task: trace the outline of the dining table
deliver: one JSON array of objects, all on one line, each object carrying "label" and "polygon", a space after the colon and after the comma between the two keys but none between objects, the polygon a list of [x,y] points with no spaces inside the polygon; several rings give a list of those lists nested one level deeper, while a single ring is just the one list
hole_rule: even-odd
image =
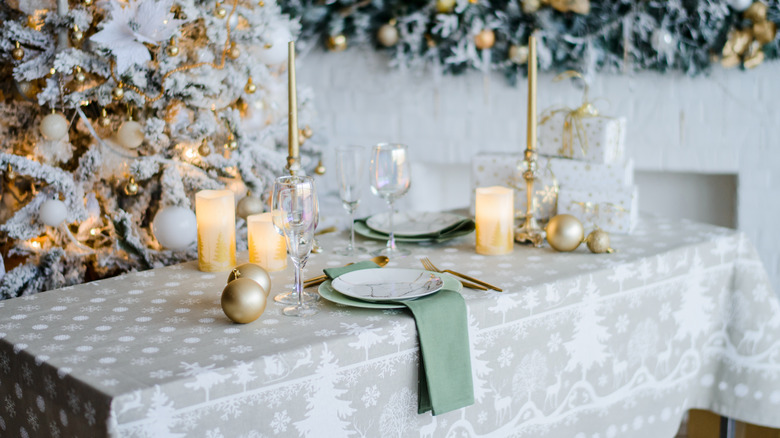
[{"label": "dining table", "polygon": [[[248,324],[234,324],[223,313],[219,299],[229,273],[200,272],[194,262],[143,271],[12,299],[0,301],[0,435],[10,437],[349,437],[565,437],[569,438],[674,437],[686,412],[695,407],[754,424],[780,429],[780,302],[750,241],[739,231],[683,220],[644,215],[632,235],[611,235],[612,254],[591,254],[584,245],[569,254],[517,244],[511,253],[491,256],[476,254],[474,233],[437,243],[402,244],[412,255],[389,260],[388,268],[422,268],[420,260],[427,256],[438,268],[455,270],[500,287],[504,291],[461,289],[466,305],[474,404],[439,415],[417,414],[420,350],[414,317],[404,308],[375,309],[347,306],[320,299],[317,314],[306,319],[282,316],[282,306],[270,300],[260,318]],[[318,236],[323,252],[311,256],[306,267],[306,277],[371,256],[343,257],[330,252],[347,241],[345,232]],[[272,274],[272,296],[289,290],[292,286],[292,265]],[[384,241],[363,239],[358,243],[371,250],[382,248]]]}]

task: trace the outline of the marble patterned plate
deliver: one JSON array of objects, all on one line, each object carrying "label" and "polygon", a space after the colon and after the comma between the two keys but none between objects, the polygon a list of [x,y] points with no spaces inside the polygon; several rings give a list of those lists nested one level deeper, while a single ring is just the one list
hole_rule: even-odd
[{"label": "marble patterned plate", "polygon": [[[356,299],[346,296],[336,291],[331,285],[331,280],[328,280],[318,286],[318,293],[325,299],[334,303],[352,307],[371,309],[400,309],[406,306],[394,303],[369,302]],[[449,274],[440,274],[444,282],[444,289],[459,292],[462,290],[462,285],[459,280]]]},{"label": "marble patterned plate", "polygon": [[[393,216],[394,223],[393,225],[395,236],[415,236],[431,234],[453,226],[464,220],[464,217],[450,213],[436,212],[403,212],[397,213]],[[366,221],[366,225],[373,230],[388,234],[390,232],[389,221],[389,213],[381,213],[369,217]]]},{"label": "marble patterned plate", "polygon": [[438,273],[417,269],[384,268],[382,269],[368,269],[351,272],[340,276],[332,281],[332,287],[337,291],[349,297],[371,302],[395,300],[411,300],[432,294],[443,288],[444,282]]}]

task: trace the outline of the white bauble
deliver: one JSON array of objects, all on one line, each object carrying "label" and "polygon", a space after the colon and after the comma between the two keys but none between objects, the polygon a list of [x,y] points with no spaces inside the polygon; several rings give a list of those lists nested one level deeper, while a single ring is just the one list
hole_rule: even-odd
[{"label": "white bauble", "polygon": [[43,136],[49,140],[59,140],[63,138],[67,135],[69,126],[67,119],[61,113],[53,113],[46,116],[41,120],[40,131]]},{"label": "white bauble", "polygon": [[281,26],[277,26],[269,32],[267,40],[270,47],[263,46],[256,50],[257,59],[261,62],[267,65],[276,65],[286,61],[288,57],[288,42],[292,40],[292,36],[290,32],[286,27]]},{"label": "white bauble", "polygon": [[388,23],[381,26],[377,33],[377,38],[380,43],[385,47],[391,47],[395,45],[399,40],[399,33],[397,28],[393,25]]},{"label": "white bauble", "polygon": [[42,223],[48,226],[57,227],[67,218],[67,208],[64,202],[63,202],[58,199],[52,199],[43,202],[39,209],[39,218]]},{"label": "white bauble", "polygon": [[122,124],[117,131],[116,136],[117,142],[124,147],[130,149],[135,149],[143,143],[144,137],[143,129],[141,124],[133,120],[129,120],[122,123]]},{"label": "white bauble", "polygon": [[196,216],[190,209],[177,206],[167,206],[158,211],[153,220],[152,226],[152,230],[155,237],[162,246],[171,250],[180,250],[185,249],[194,243],[197,237],[197,227]]},{"label": "white bauble", "polygon": [[746,10],[754,1],[755,0],[727,0],[727,4],[737,11],[741,12]]},{"label": "white bauble", "polygon": [[654,30],[651,39],[651,45],[658,53],[662,53],[664,54],[669,53],[674,50],[674,46],[675,44],[674,39],[671,33],[665,29],[659,28]]}]

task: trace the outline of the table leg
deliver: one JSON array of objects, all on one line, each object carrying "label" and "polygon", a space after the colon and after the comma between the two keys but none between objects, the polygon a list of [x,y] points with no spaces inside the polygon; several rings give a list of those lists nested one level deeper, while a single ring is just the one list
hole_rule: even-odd
[{"label": "table leg", "polygon": [[736,434],[735,433],[735,427],[736,425],[734,420],[724,416],[721,416],[720,423],[720,438],[735,438]]}]

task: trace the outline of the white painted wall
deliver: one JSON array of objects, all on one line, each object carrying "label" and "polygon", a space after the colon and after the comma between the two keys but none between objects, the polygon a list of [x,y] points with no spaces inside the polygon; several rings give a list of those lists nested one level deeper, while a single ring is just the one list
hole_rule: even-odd
[{"label": "white painted wall", "polygon": [[[718,191],[724,191],[723,203],[734,204],[733,195],[727,194],[729,185],[721,179],[681,177],[677,173],[666,179],[658,171],[737,175],[736,225],[745,231],[759,251],[778,293],[780,290],[780,106],[780,63],[767,63],[750,72],[716,69],[710,76],[693,78],[677,74],[641,73],[629,76],[602,75],[592,78],[590,97],[603,97],[597,104],[603,114],[628,116],[627,153],[635,158],[640,186],[640,209],[644,211],[677,211],[680,192],[692,197],[701,192],[701,208],[687,214],[700,221],[703,215],[718,214]],[[381,54],[353,50],[341,53],[311,52],[297,62],[300,82],[314,88],[322,131],[332,144],[373,144],[384,140],[408,143],[415,161],[413,188],[406,200],[414,208],[440,209],[468,205],[470,157],[484,151],[520,151],[525,148],[526,87],[511,88],[498,74],[487,77],[478,74],[434,80],[430,75],[390,70]],[[538,96],[540,110],[556,105],[577,105],[582,93],[567,82],[551,83],[552,75],[540,76]],[[375,211],[381,204],[371,199],[363,211]],[[730,218],[714,217],[709,221],[718,224],[729,223]],[[673,189],[678,184],[687,184],[684,190]],[[333,175],[334,163],[326,162]]]}]

